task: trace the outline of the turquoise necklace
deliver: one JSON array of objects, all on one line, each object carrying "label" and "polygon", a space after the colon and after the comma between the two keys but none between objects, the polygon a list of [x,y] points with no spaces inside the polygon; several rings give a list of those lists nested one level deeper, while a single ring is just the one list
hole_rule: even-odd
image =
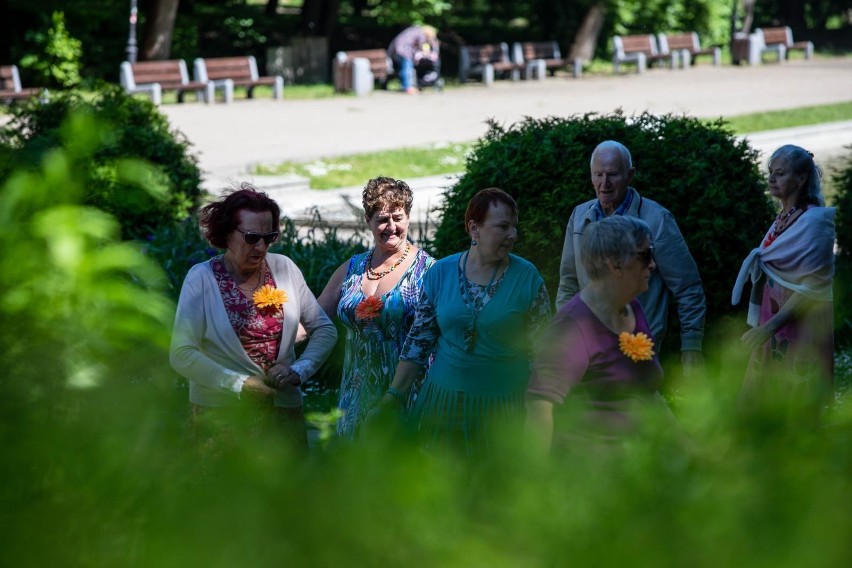
[{"label": "turquoise necklace", "polygon": [[[478,301],[474,298],[470,288],[470,283],[466,275],[466,266],[469,255],[469,251],[465,253],[463,264],[463,274],[464,298],[471,309],[473,313],[472,318],[464,332],[464,345],[465,351],[469,352],[473,351],[476,343],[477,337],[476,323],[478,314],[484,307],[484,301]],[[497,263],[497,265],[485,290],[486,294],[493,284],[502,261]]]}]

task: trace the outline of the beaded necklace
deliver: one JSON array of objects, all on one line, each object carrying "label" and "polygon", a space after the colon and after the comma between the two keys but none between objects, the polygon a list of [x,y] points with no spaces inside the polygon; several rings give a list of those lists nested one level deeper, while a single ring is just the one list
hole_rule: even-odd
[{"label": "beaded necklace", "polygon": [[378,272],[372,268],[371,264],[375,248],[371,250],[366,262],[367,267],[366,276],[368,280],[378,280],[394,271],[406,258],[409,253],[411,247],[410,243],[407,243],[403,254],[392,266],[385,270]]},{"label": "beaded necklace", "polygon": [[787,227],[790,218],[798,211],[798,207],[794,206],[786,213],[779,213],[772,227],[772,232],[768,235],[763,244],[764,248],[769,246]]}]

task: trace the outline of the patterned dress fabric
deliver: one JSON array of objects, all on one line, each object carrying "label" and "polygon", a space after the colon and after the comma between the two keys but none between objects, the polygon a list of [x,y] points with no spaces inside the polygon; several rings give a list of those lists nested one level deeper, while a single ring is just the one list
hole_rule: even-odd
[{"label": "patterned dress fabric", "polygon": [[[356,435],[368,411],[381,400],[391,383],[398,363],[401,349],[414,319],[414,312],[422,284],[423,276],[436,260],[420,249],[396,286],[380,297],[383,305],[379,316],[373,319],[358,319],[355,314],[357,306],[366,298],[362,290],[362,283],[366,273],[369,251],[351,258],[341,291],[337,315],[347,329],[345,347],[343,374],[339,397],[338,406],[344,414],[337,424],[339,435],[350,438]],[[417,389],[413,387],[408,407],[416,396]]]},{"label": "patterned dress fabric", "polygon": [[[506,428],[520,431],[524,413],[524,394],[530,374],[536,337],[551,317],[550,301],[543,280],[535,266],[520,257],[511,254],[509,268],[489,287],[466,281],[462,275],[462,254],[455,254],[437,262],[424,279],[423,292],[417,308],[417,317],[400,358],[423,365],[432,354],[433,359],[413,413],[413,421],[426,447],[457,450],[471,458],[486,457],[492,453],[492,442]],[[472,322],[476,329],[476,339],[472,344],[465,340]],[[479,313],[473,321],[475,310]]]}]

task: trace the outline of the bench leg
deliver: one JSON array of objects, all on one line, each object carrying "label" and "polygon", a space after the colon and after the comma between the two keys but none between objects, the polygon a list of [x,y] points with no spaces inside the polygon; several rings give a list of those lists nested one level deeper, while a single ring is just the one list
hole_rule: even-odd
[{"label": "bench leg", "polygon": [[373,90],[375,79],[370,67],[370,63],[368,59],[364,58],[353,58],[351,68],[352,76],[352,88],[357,96],[362,96],[368,94]]},{"label": "bench leg", "polygon": [[494,69],[492,64],[485,64],[482,71],[482,79],[484,84],[488,86],[492,85],[494,81]]},{"label": "bench leg", "polygon": [[572,74],[574,78],[581,78],[583,70],[583,65],[582,58],[578,57],[574,58],[572,66]]},{"label": "bench leg", "polygon": [[273,88],[273,95],[275,100],[283,100],[283,90],[284,86],[283,77],[275,76],[275,82]]}]

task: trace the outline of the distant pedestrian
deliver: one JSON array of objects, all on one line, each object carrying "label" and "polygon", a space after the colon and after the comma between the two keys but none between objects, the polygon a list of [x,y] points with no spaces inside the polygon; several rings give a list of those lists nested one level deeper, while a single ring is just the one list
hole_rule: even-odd
[{"label": "distant pedestrian", "polygon": [[403,91],[409,94],[417,94],[422,78],[433,82],[438,79],[440,62],[439,45],[437,38],[437,31],[433,26],[424,25],[422,26],[412,26],[405,29],[393,39],[388,49],[388,54],[392,60],[396,71],[399,75]]}]

